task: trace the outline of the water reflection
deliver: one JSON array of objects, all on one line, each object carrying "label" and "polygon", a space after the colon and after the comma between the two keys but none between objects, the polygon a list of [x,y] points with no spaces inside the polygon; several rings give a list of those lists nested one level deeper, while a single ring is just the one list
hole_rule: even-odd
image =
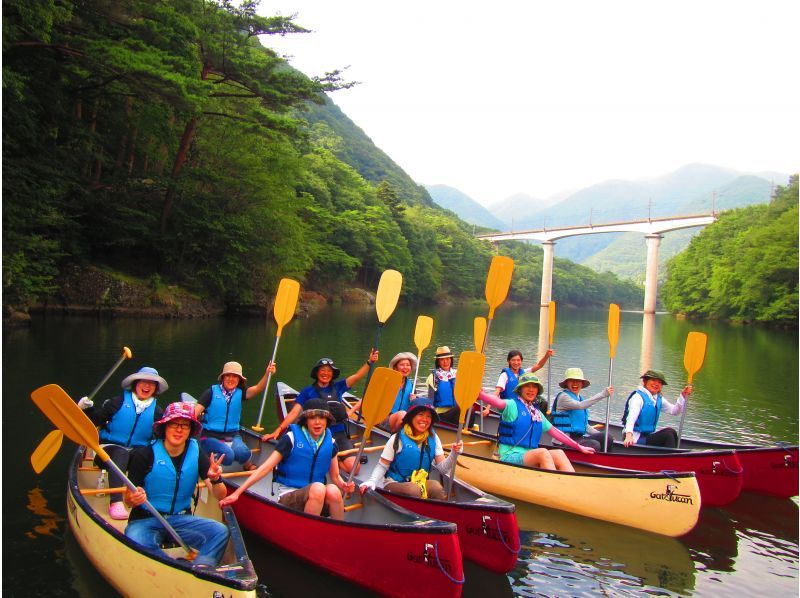
[{"label": "water reflection", "polygon": [[517,504],[517,512],[523,546],[520,559],[527,564],[527,574],[518,567],[513,574],[516,578],[514,588],[518,592],[534,591],[547,595],[563,595],[566,587],[570,595],[625,592],[646,587],[663,589],[678,593],[693,589],[695,584],[695,567],[689,551],[679,540],[528,504]]},{"label": "water reflection", "polygon": [[644,313],[642,320],[642,334],[640,360],[640,371],[645,372],[652,368],[652,361],[655,332],[655,314],[651,313]]}]

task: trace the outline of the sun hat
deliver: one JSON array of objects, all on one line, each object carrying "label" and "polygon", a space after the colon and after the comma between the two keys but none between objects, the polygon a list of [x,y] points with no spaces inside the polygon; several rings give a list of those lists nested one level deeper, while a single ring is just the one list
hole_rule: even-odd
[{"label": "sun hat", "polygon": [[218,376],[218,380],[221,381],[223,376],[227,374],[235,374],[240,378],[242,382],[246,383],[247,381],[246,377],[243,376],[241,363],[232,361],[224,364],[222,371]]},{"label": "sun hat", "polygon": [[448,346],[441,346],[436,349],[434,360],[435,362],[439,359],[446,358],[453,358],[454,356]]},{"label": "sun hat", "polygon": [[164,438],[164,426],[169,422],[176,419],[185,419],[190,421],[192,425],[190,436],[195,437],[199,436],[202,430],[202,426],[195,415],[194,404],[183,402],[175,402],[168,405],[164,411],[161,419],[153,423],[153,433],[156,438]]},{"label": "sun hat", "polygon": [[317,416],[323,416],[327,418],[328,422],[332,424],[335,420],[329,409],[327,402],[322,399],[315,398],[313,399],[309,399],[303,406],[303,410],[297,419],[298,424],[303,424],[308,417]]},{"label": "sun hat", "polygon": [[333,379],[336,379],[340,375],[340,371],[334,364],[333,359],[324,357],[318,360],[318,361],[312,369],[309,376],[313,379],[317,379],[317,374],[319,370],[322,366],[328,366],[332,368],[333,372]]},{"label": "sun hat", "polygon": [[168,384],[165,379],[158,374],[157,370],[151,367],[142,367],[139,371],[126,377],[122,382],[121,387],[129,391],[137,380],[145,380],[152,381],[157,383],[157,389],[155,393],[157,395],[161,394],[169,388]]},{"label": "sun hat", "polygon": [[590,386],[590,381],[584,377],[583,372],[581,368],[567,368],[564,375],[564,380],[558,383],[561,388],[566,388],[566,382],[571,379],[581,381],[583,389]]},{"label": "sun hat", "polygon": [[524,374],[519,378],[518,383],[515,389],[516,395],[521,395],[521,389],[525,386],[531,384],[537,385],[539,390],[539,394],[542,394],[544,392],[544,388],[538,377],[533,374],[529,372]]},{"label": "sun hat", "polygon": [[413,353],[407,352],[401,352],[394,356],[389,363],[389,368],[394,369],[398,362],[404,359],[408,359],[410,361],[412,369],[416,367],[417,363],[417,357]]},{"label": "sun hat", "polygon": [[641,379],[645,380],[650,379],[655,379],[661,381],[664,386],[668,385],[665,379],[665,374],[659,370],[655,370],[651,369],[642,374]]},{"label": "sun hat", "polygon": [[423,410],[427,410],[431,412],[432,422],[435,423],[439,421],[439,416],[434,407],[433,403],[426,397],[419,397],[411,401],[409,408],[402,420],[404,424],[410,424],[414,416]]}]

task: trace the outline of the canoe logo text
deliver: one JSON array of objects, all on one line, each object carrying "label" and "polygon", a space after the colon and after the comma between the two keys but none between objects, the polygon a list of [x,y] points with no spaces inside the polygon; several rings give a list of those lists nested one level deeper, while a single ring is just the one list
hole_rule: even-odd
[{"label": "canoe logo text", "polygon": [[664,500],[670,502],[677,502],[687,504],[693,504],[692,496],[679,494],[675,492],[677,486],[670,484],[668,484],[664,493],[651,492],[649,497],[659,500]]}]

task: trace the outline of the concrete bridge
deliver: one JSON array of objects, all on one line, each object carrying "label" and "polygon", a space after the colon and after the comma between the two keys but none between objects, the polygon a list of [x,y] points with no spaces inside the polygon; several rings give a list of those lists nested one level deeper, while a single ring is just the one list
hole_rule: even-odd
[{"label": "concrete bridge", "polygon": [[541,242],[544,252],[541,292],[538,353],[540,357],[548,347],[548,330],[549,306],[552,296],[552,277],[555,241],[562,238],[601,233],[624,232],[638,232],[644,234],[647,249],[644,306],[644,314],[655,314],[657,293],[658,253],[663,233],[681,229],[709,225],[717,220],[716,212],[710,214],[662,218],[649,218],[645,220],[631,221],[594,225],[585,225],[550,229],[515,231],[477,236],[477,238],[495,242],[511,240],[536,240]]}]

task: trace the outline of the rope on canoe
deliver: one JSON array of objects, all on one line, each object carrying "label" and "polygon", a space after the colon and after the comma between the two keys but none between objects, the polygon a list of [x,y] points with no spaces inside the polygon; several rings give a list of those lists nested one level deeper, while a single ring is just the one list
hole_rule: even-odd
[{"label": "rope on canoe", "polygon": [[498,534],[502,543],[506,549],[513,554],[518,555],[521,549],[521,539],[518,539],[518,547],[515,549],[510,546],[505,540],[500,526],[500,522],[499,517],[495,517],[495,521]]},{"label": "rope on canoe", "polygon": [[449,574],[442,565],[439,556],[438,547],[439,541],[435,539],[434,546],[436,562],[439,568],[444,575],[453,583],[461,585],[465,583],[465,575],[462,571],[462,576],[461,580],[458,580]]},{"label": "rope on canoe", "polygon": [[743,473],[744,469],[743,465],[737,470],[732,469],[727,463],[723,457],[721,460],[722,464],[728,472],[733,474],[736,475]]}]

